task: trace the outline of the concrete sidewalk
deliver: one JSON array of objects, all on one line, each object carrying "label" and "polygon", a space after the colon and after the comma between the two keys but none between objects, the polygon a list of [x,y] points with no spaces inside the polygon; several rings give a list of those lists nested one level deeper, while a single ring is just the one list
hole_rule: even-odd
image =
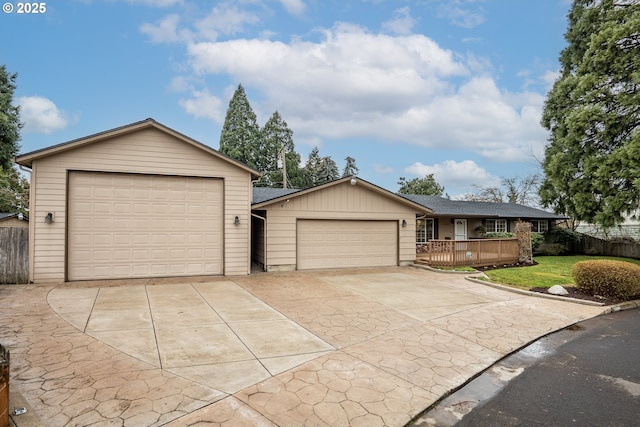
[{"label": "concrete sidewalk", "polygon": [[17,426],[180,426],[199,425],[330,426],[402,426],[445,394],[506,355],[545,334],[607,311],[603,308],[508,292],[465,280],[463,276],[401,267],[391,268],[260,274],[243,277],[217,277],[76,283],[53,286],[0,286],[0,342],[11,351],[11,408],[27,406],[28,414],[11,417]]}]

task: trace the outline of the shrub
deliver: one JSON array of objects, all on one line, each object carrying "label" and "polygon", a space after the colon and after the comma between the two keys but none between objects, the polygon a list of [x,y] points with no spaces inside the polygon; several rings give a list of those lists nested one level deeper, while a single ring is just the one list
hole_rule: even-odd
[{"label": "shrub", "polygon": [[491,232],[490,233],[486,233],[483,237],[491,239],[510,238],[514,238],[515,234],[514,233],[506,232]]},{"label": "shrub", "polygon": [[[581,242],[581,234],[570,229],[559,227],[554,227],[545,233],[545,249],[539,249],[546,255],[565,255],[570,253],[573,244]],[[549,247],[547,249],[547,243]]]},{"label": "shrub", "polygon": [[597,295],[607,297],[615,297],[627,300],[640,292],[640,266],[629,262],[612,260],[594,260],[590,261],[582,261],[575,264],[572,270],[572,275],[578,288],[579,289],[592,295]]},{"label": "shrub", "polygon": [[548,243],[545,241],[539,245],[536,251],[539,254],[547,256],[558,256],[567,254],[568,250],[566,246],[560,243]]},{"label": "shrub", "polygon": [[579,233],[567,228],[557,227],[552,227],[545,235],[546,241],[553,243],[557,243],[562,244],[568,247],[573,243],[578,243],[581,239],[580,233]]},{"label": "shrub", "polygon": [[540,234],[536,233],[531,233],[531,243],[532,249],[533,251],[537,250],[544,240],[544,236]]},{"label": "shrub", "polygon": [[598,255],[598,250],[594,247],[589,247],[585,249],[584,254],[587,255],[591,256]]}]

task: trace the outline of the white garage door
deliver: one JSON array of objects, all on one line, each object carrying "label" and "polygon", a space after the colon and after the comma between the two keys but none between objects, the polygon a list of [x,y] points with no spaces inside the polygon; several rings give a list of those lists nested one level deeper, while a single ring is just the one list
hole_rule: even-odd
[{"label": "white garage door", "polygon": [[223,187],[221,179],[91,172],[71,172],[69,176],[68,257],[67,264],[68,280],[204,275],[223,274]]},{"label": "white garage door", "polygon": [[321,220],[298,220],[297,225],[297,269],[304,269],[383,266],[394,266],[398,264],[398,226],[396,221]]}]

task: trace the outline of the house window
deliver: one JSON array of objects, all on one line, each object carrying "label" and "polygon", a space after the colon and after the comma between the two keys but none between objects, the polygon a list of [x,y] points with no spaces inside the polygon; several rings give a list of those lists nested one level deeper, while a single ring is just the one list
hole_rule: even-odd
[{"label": "house window", "polygon": [[486,222],[485,226],[487,234],[488,233],[498,233],[507,232],[507,220],[503,219],[487,219]]},{"label": "house window", "polygon": [[542,234],[547,232],[548,230],[548,221],[546,220],[533,220],[531,221],[532,227],[532,232],[538,233]]},{"label": "house window", "polygon": [[430,240],[434,239],[434,220],[432,219],[421,218],[416,220],[416,243],[426,243]]}]

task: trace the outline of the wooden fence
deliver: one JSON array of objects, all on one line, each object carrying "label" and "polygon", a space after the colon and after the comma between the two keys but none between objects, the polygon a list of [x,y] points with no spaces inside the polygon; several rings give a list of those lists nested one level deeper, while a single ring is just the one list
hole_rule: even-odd
[{"label": "wooden fence", "polygon": [[605,240],[595,237],[583,234],[578,242],[572,243],[570,248],[571,252],[580,254],[622,257],[640,259],[640,244],[636,242],[632,242],[612,240]]},{"label": "wooden fence", "polygon": [[0,426],[9,426],[9,392],[10,370],[10,352],[0,344]]},{"label": "wooden fence", "polygon": [[29,232],[28,228],[0,227],[0,284],[6,284],[27,283],[29,274],[28,261],[29,257],[28,250]]},{"label": "wooden fence", "polygon": [[417,253],[417,262],[421,262],[429,265],[448,267],[466,266],[475,267],[511,264],[517,263],[519,259],[519,254],[518,239],[490,239],[468,240],[431,240],[428,244],[424,245],[419,253]]}]

